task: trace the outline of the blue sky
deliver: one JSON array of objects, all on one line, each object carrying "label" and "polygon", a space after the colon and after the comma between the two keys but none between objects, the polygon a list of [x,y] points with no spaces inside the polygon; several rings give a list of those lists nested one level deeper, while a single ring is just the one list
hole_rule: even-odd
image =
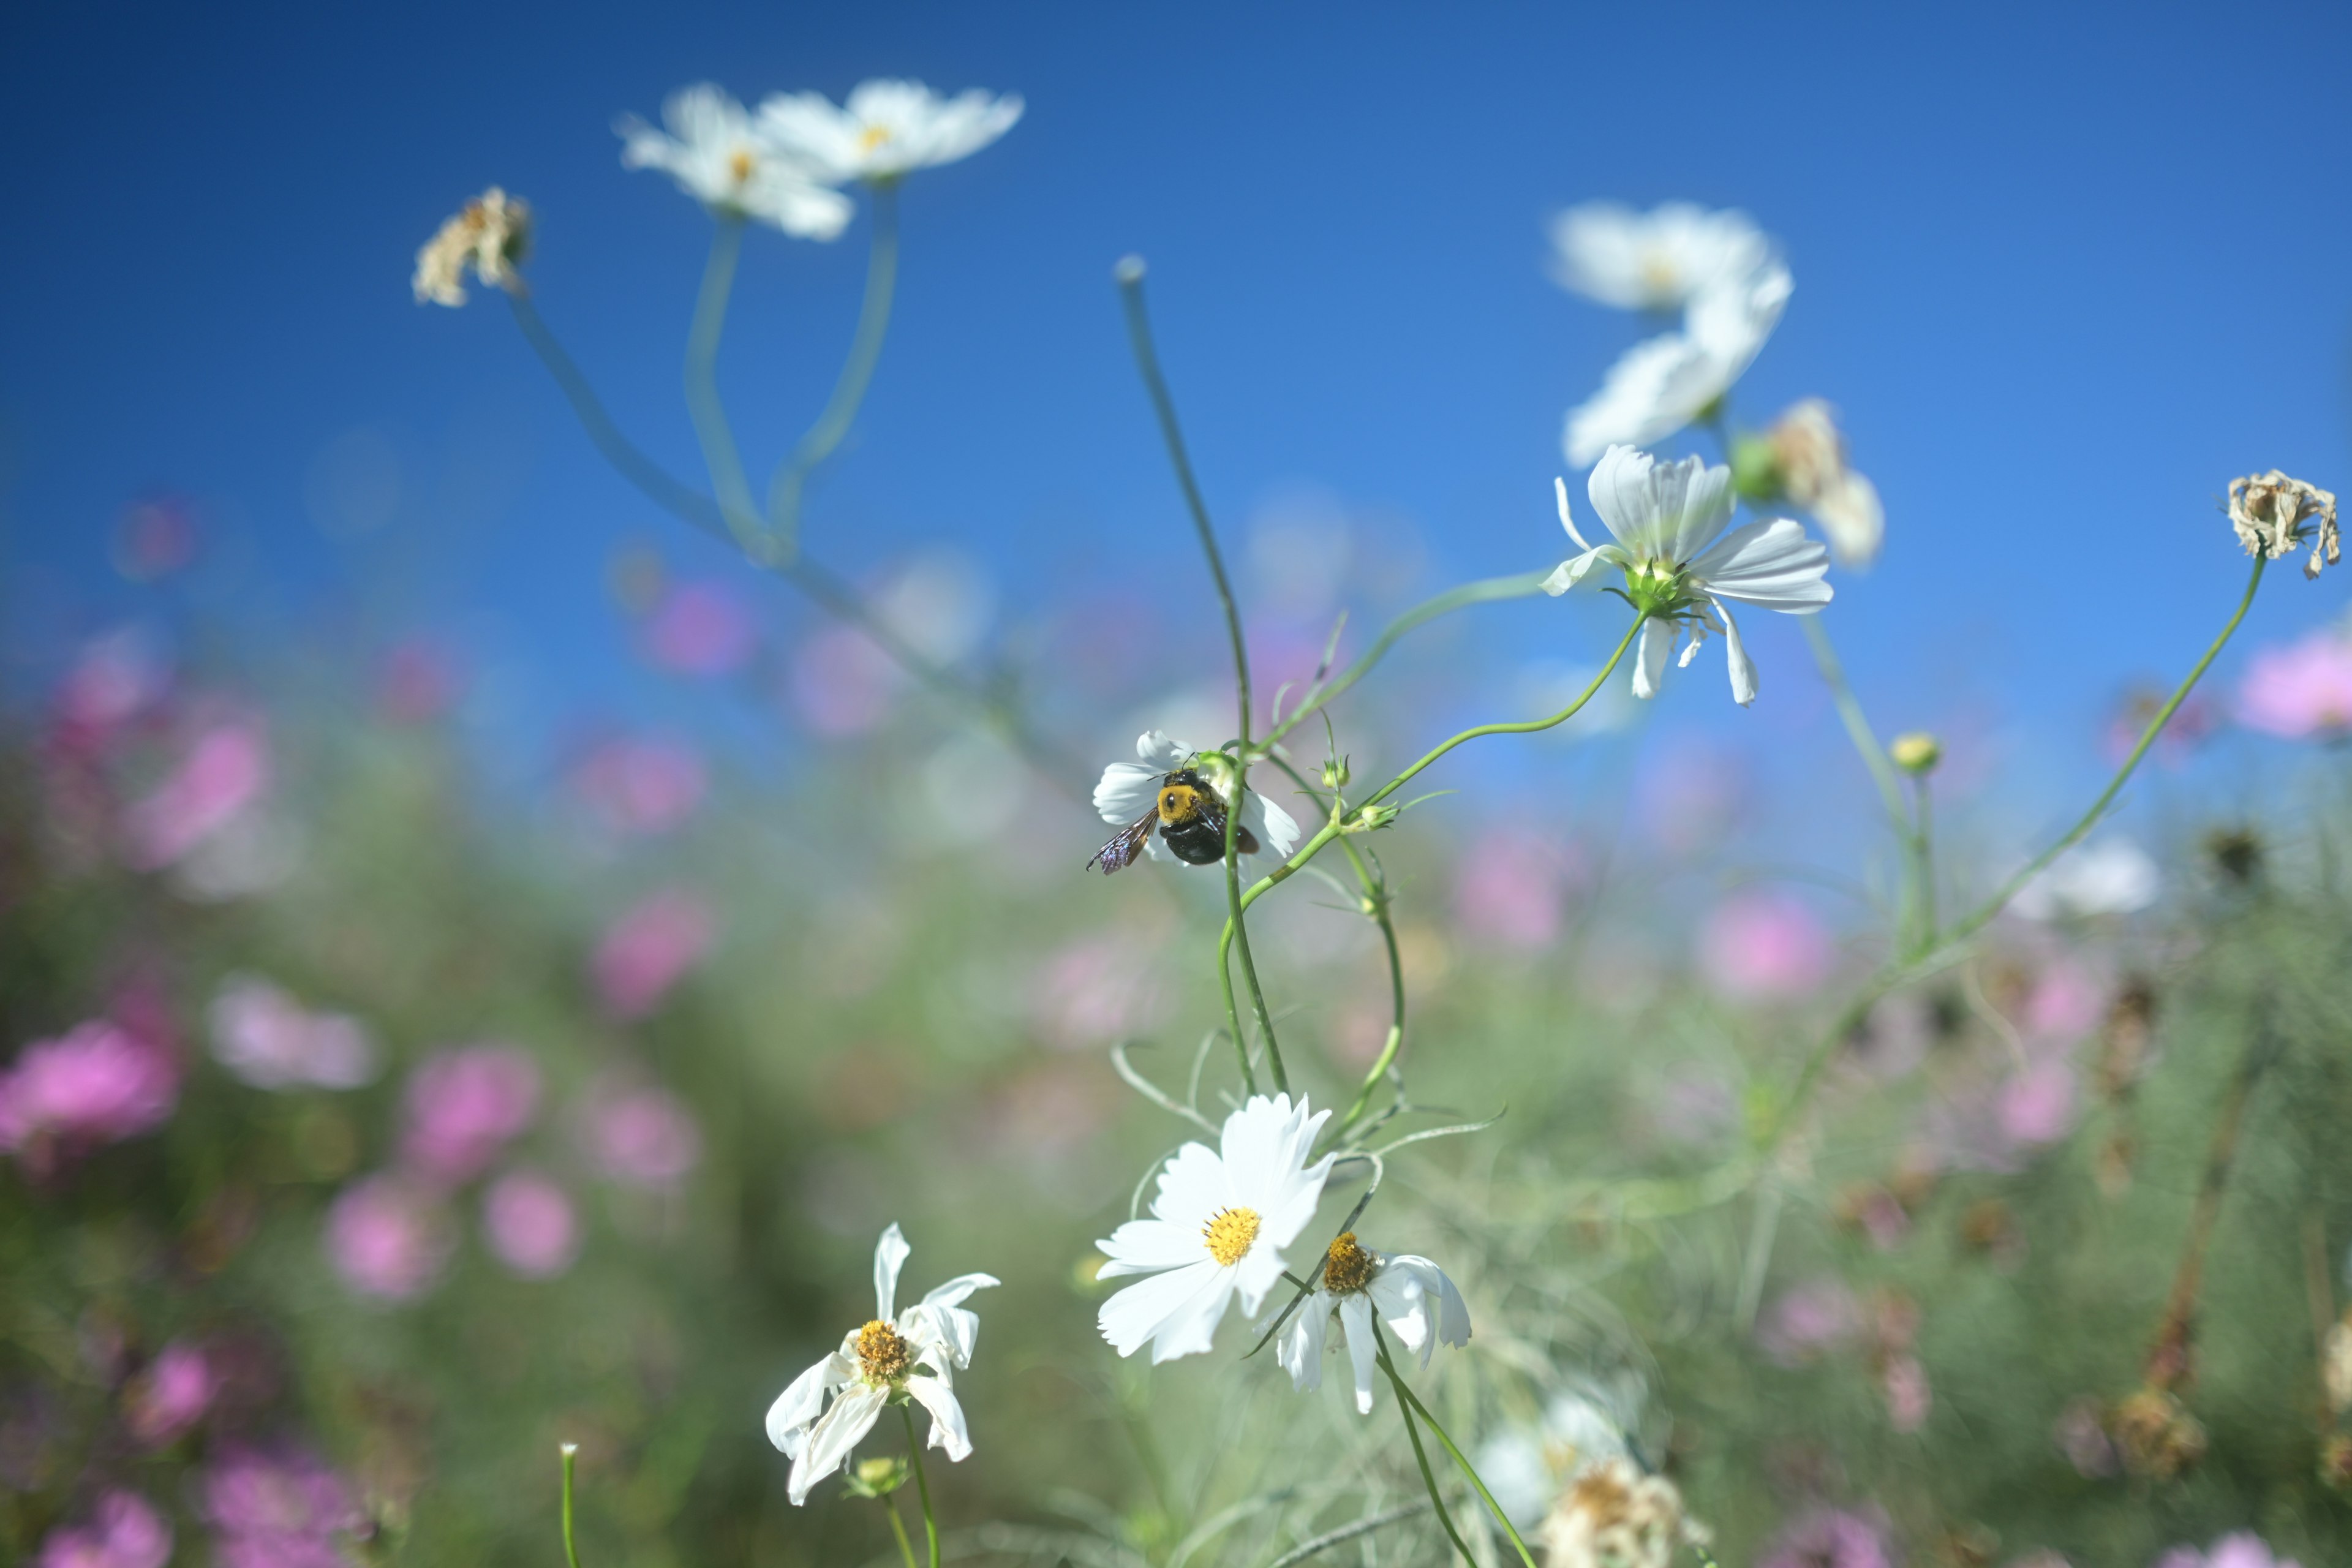
[{"label": "blue sky", "polygon": [[[0,301],[0,409],[11,655],[142,605],[107,567],[106,536],[125,500],[153,486],[200,497],[215,533],[213,562],[185,590],[257,625],[436,627],[497,652],[534,730],[601,710],[644,715],[668,699],[632,665],[604,582],[612,550],[629,538],[670,540],[682,564],[726,572],[601,468],[494,300],[452,313],[413,305],[405,279],[415,247],[466,194],[501,182],[541,213],[536,297],[628,428],[682,472],[695,471],[677,363],[709,224],[659,176],[622,171],[611,121],[706,77],[746,98],[892,73],[1024,93],[1029,114],[1000,147],[908,185],[901,310],[856,442],[810,507],[814,547],[854,571],[950,538],[986,563],[1015,616],[1129,572],[1174,605],[1206,593],[1121,338],[1108,268],[1125,251],[1148,255],[1163,349],[1213,505],[1236,535],[1268,499],[1311,486],[1402,525],[1419,588],[1554,563],[1560,420],[1643,325],[1560,292],[1543,275],[1545,218],[1564,203],[1598,196],[1742,205],[1781,239],[1798,284],[1788,316],[1737,399],[1751,422],[1807,394],[1834,401],[1891,513],[1883,564],[1842,584],[1832,624],[1868,702],[1889,729],[1978,706],[2047,742],[2033,764],[2069,781],[2096,761],[2086,727],[2129,679],[2181,668],[2212,634],[2243,575],[2216,502],[2230,476],[2273,466],[2352,490],[2352,145],[2329,97],[2352,66],[2352,12],[2341,6],[1672,7],[247,6],[228,11],[96,4],[13,14],[0,57],[0,116],[19,153],[0,173],[16,235]],[[745,445],[772,462],[822,401],[846,342],[863,267],[863,223],[833,247],[753,237],[723,370]],[[1778,626],[1757,637],[1767,693],[1752,714],[1730,707],[1718,665],[1669,689],[1664,718],[1733,736],[1827,724],[1798,638]],[[304,498],[323,453],[355,432],[400,462],[404,500],[390,523],[353,541],[325,537]],[[1496,612],[1477,635],[1498,659],[1594,657],[1605,628],[1540,603]],[[2337,614],[2351,570],[2312,585],[2279,574],[2251,628],[2266,640]]]}]

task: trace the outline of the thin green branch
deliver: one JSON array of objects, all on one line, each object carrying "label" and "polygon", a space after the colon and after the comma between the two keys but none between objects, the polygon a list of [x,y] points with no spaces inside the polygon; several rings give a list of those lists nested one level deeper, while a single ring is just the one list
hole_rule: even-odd
[{"label": "thin green branch", "polygon": [[773,544],[761,528],[716,381],[716,360],[742,242],[744,221],[739,217],[721,216],[715,219],[712,247],[696,303],[683,367],[684,394],[723,515],[737,543],[755,560],[766,563],[774,558]]},{"label": "thin green branch", "polygon": [[894,1539],[899,1549],[905,1568],[918,1568],[910,1541],[899,1515],[894,1498],[886,1496],[879,1500],[885,1508]]},{"label": "thin green branch", "polygon": [[1820,613],[1798,616],[1814,658],[1851,741],[1877,787],[1889,820],[1898,831],[1907,833],[1908,818],[1896,770],[1866,719],[1847,680]]},{"label": "thin green branch", "polygon": [[940,1544],[922,1455],[909,1405],[902,1403],[899,1407],[906,1433],[925,1525],[929,1568],[940,1568]]},{"label": "thin green branch", "polygon": [[1476,1470],[1426,1407],[1415,1395],[1398,1373],[1377,1323],[1374,1327],[1377,1360],[1388,1375],[1402,1405],[1411,1407],[1456,1464],[1507,1536],[1526,1568],[1537,1568],[1531,1552],[1504,1510],[1497,1504]]},{"label": "thin green branch", "polygon": [[1274,1561],[1267,1568],[1292,1568],[1333,1547],[1416,1515],[1432,1507],[1429,1501],[1415,1501],[1369,1516],[1309,1539]]},{"label": "thin green branch", "polygon": [[868,266],[863,303],[848,355],[823,412],[772,477],[768,496],[769,525],[780,549],[787,559],[798,549],[800,511],[807,481],[848,434],[876,371],[891,314],[898,262],[897,181],[882,181],[869,184],[872,226]]},{"label": "thin green branch", "polygon": [[574,1477],[577,1446],[572,1442],[560,1445],[562,1477],[561,1522],[563,1544],[568,1568],[580,1568],[580,1561],[576,1549],[574,1532]]},{"label": "thin green branch", "polygon": [[1448,1537],[1465,1562],[1476,1568],[1476,1560],[1445,1507],[1441,1491],[1412,1417],[1412,1407],[1401,1378],[1382,1349],[1378,1361],[1391,1381],[1398,1397],[1398,1407],[1432,1507]]}]

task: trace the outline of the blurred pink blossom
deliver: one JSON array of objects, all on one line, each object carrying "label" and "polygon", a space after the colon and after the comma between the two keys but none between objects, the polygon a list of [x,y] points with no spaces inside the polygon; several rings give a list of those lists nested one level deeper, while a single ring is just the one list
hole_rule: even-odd
[{"label": "blurred pink blossom", "polygon": [[201,732],[158,789],[131,807],[127,821],[130,862],[137,868],[153,871],[178,862],[236,819],[268,787],[270,772],[265,735],[258,721],[240,719],[220,722]]},{"label": "blurred pink blossom", "polygon": [[2107,988],[2080,964],[2063,958],[2046,967],[2035,980],[2026,1000],[2021,1023],[2025,1033],[2063,1048],[2087,1035],[2100,1021],[2107,1006]]},{"label": "blurred pink blossom", "polygon": [[1549,947],[1558,937],[1565,896],[1582,871],[1574,851],[1542,835],[1498,828],[1478,838],[1464,855],[1454,888],[1454,903],[1457,918],[1471,936],[1530,952]]},{"label": "blurred pink blossom", "polygon": [[365,1523],[346,1481],[314,1454],[303,1449],[234,1447],[218,1456],[203,1477],[200,1509],[213,1530],[215,1568],[349,1568],[349,1561],[335,1537],[360,1532]]},{"label": "blurred pink blossom", "polygon": [[1912,1434],[1923,1428],[1932,1409],[1932,1392],[1925,1366],[1915,1355],[1904,1354],[1889,1359],[1881,1374],[1882,1388],[1888,1408],[1890,1425],[1896,1433]]},{"label": "blurred pink blossom", "polygon": [[1836,1509],[1815,1509],[1783,1528],[1757,1568],[1891,1568],[1892,1560],[1879,1527],[1863,1515]]},{"label": "blurred pink blossom", "polygon": [[1664,739],[1645,762],[1635,795],[1642,825],[1654,842],[1673,855],[1691,857],[1719,842],[1738,826],[1755,794],[1753,772],[1743,756],[1696,735],[1684,733]]},{"label": "blurred pink blossom", "polygon": [[590,752],[575,770],[572,782],[580,795],[613,832],[649,835],[662,833],[680,825],[699,805],[707,788],[706,768],[699,755],[686,747],[663,741],[618,739],[604,742]]},{"label": "blurred pink blossom", "polygon": [[540,1074],[530,1056],[511,1046],[484,1045],[444,1050],[425,1060],[410,1077],[406,1093],[406,1124],[401,1147],[405,1163],[417,1173],[443,1183],[462,1183],[478,1174],[494,1162],[507,1142],[528,1128],[535,1116],[540,1094]]},{"label": "blurred pink blossom", "polygon": [[678,674],[709,677],[726,676],[741,668],[756,648],[757,631],[749,610],[736,592],[723,584],[707,581],[680,583],[665,593],[644,624],[646,654],[656,666]]},{"label": "blurred pink blossom", "polygon": [[634,1083],[615,1074],[593,1088],[583,1111],[583,1128],[592,1158],[605,1175],[625,1184],[656,1191],[675,1189],[699,1162],[702,1145],[698,1128],[682,1101],[659,1088]]},{"label": "blurred pink blossom", "polygon": [[247,975],[233,975],[218,990],[208,1010],[213,1054],[236,1079],[265,1090],[307,1087],[341,1089],[358,1087],[373,1080],[378,1068],[377,1053],[363,1026],[350,1016],[310,1012],[271,983]]},{"label": "blurred pink blossom", "polygon": [[2153,1568],[2300,1568],[2294,1560],[2275,1557],[2263,1539],[2250,1532],[2237,1532],[2220,1538],[2205,1552],[2189,1545],[2176,1546],[2158,1558]]},{"label": "blurred pink blossom", "polygon": [[392,1174],[376,1174],[346,1188],[333,1202],[327,1215],[325,1245],[329,1258],[347,1286],[359,1294],[392,1300],[404,1300],[422,1293],[436,1281],[451,1252],[446,1221],[431,1194]]},{"label": "blurred pink blossom", "polygon": [[152,1448],[165,1447],[202,1419],[218,1389],[218,1380],[201,1349],[177,1341],[166,1346],[131,1386],[126,1397],[128,1428],[142,1446]]},{"label": "blurred pink blossom", "polygon": [[109,1019],[85,1021],[61,1038],[27,1045],[0,1079],[0,1150],[17,1155],[36,1174],[46,1174],[58,1161],[151,1130],[168,1120],[177,1101],[179,1068],[169,1048]]},{"label": "blurred pink blossom", "polygon": [[513,1272],[529,1279],[551,1279],[569,1268],[578,1254],[581,1239],[575,1208],[563,1188],[548,1177],[534,1171],[518,1170],[501,1176],[485,1194],[482,1214],[484,1229],[493,1253]]},{"label": "blurred pink blossom", "polygon": [[2320,630],[2287,646],[2258,650],[2238,689],[2237,718],[2249,727],[2290,739],[2332,739],[2343,736],[2352,725],[2352,642],[2333,629]]},{"label": "blurred pink blossom", "polygon": [[172,1554],[173,1537],[169,1523],[140,1496],[119,1489],[103,1495],[87,1523],[54,1529],[45,1541],[36,1560],[36,1568],[163,1568]]},{"label": "blurred pink blossom", "polygon": [[1740,999],[1789,999],[1810,994],[1830,975],[1835,956],[1828,931],[1808,907],[1786,894],[1759,890],[1736,893],[1724,900],[1707,917],[1700,936],[1701,963],[1712,983],[1726,994]]},{"label": "blurred pink blossom", "polygon": [[700,961],[715,939],[715,923],[705,903],[683,890],[670,889],[649,895],[625,911],[608,929],[595,950],[592,967],[596,988],[607,1009],[621,1019],[635,1019],[652,1012],[670,988]]},{"label": "blurred pink blossom", "polygon": [[887,655],[861,631],[846,626],[829,626],[817,631],[794,651],[789,673],[789,689],[793,709],[810,730],[820,735],[839,737],[864,732],[881,721],[901,683],[901,675]]},{"label": "blurred pink blossom", "polygon": [[117,629],[87,642],[55,692],[56,717],[68,744],[79,752],[97,749],[123,726],[157,702],[168,689],[170,673],[147,635],[135,626]]},{"label": "blurred pink blossom", "polygon": [[198,540],[195,508],[189,497],[167,492],[148,496],[126,508],[118,520],[112,549],[113,564],[123,576],[134,582],[154,581],[185,566],[194,559]]},{"label": "blurred pink blossom", "polygon": [[[2220,719],[2215,704],[2201,692],[2192,692],[2176,710],[2152,748],[2152,755],[2161,763],[2176,766],[2186,761],[2219,726]],[[2120,764],[2134,750],[2169,694],[2156,688],[2140,688],[2126,693],[2109,721],[2104,749],[2111,764]]]},{"label": "blurred pink blossom", "polygon": [[2002,1084],[1998,1099],[1999,1124],[2002,1135],[2015,1144],[2028,1146],[2048,1144],[2064,1137],[2074,1124],[2076,1104],[2076,1086],[2073,1069],[2064,1061],[2038,1063],[2017,1073]]},{"label": "blurred pink blossom", "polygon": [[1123,1037],[1149,1033],[1167,1014],[1166,989],[1157,982],[1148,950],[1149,939],[1139,933],[1114,931],[1078,938],[1045,957],[1030,989],[1032,1026],[1048,1046],[1063,1051],[1097,1050]]},{"label": "blurred pink blossom", "polygon": [[1798,1284],[1782,1292],[1765,1311],[1756,1329],[1756,1341],[1767,1356],[1780,1365],[1794,1367],[1816,1359],[1857,1334],[1863,1327],[1859,1305],[1846,1286],[1827,1277]]},{"label": "blurred pink blossom", "polygon": [[394,645],[383,657],[376,676],[376,700],[379,710],[388,719],[403,723],[424,723],[443,716],[457,700],[462,681],[453,658],[436,644],[421,638],[410,638]]}]

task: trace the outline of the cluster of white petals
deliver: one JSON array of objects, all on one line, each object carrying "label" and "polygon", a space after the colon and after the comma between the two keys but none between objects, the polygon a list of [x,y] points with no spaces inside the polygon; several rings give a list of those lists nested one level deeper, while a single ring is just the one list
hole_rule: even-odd
[{"label": "cluster of white petals", "polygon": [[980,151],[1002,137],[1020,118],[1025,106],[1018,94],[995,95],[975,89],[947,99],[914,79],[877,79],[859,84],[840,107],[814,91],[772,95],[761,104],[758,122],[777,145],[793,151],[829,184],[888,181],[919,168],[953,163]]},{"label": "cluster of white petals", "polygon": [[1737,210],[1709,211],[1689,203],[1670,202],[1644,213],[1613,202],[1591,202],[1570,207],[1552,222],[1553,276],[1564,287],[1614,308],[1675,312],[1702,292],[1741,280],[1755,272],[1769,257],[1769,243],[1750,218]]},{"label": "cluster of white petals", "polygon": [[952,1391],[952,1373],[969,1366],[979,1328],[978,1315],[961,1304],[975,1291],[1000,1283],[992,1276],[974,1272],[949,1280],[901,1312],[894,1309],[898,1273],[911,1249],[895,1222],[881,1235],[874,1259],[877,1318],[845,1337],[839,1349],[795,1378],[769,1408],[765,1428],[772,1444],[793,1460],[787,1489],[793,1504],[803,1504],[813,1485],[839,1469],[894,1400],[909,1399],[923,1405],[932,1416],[928,1446],[943,1449],[951,1461],[962,1461],[972,1450],[962,1411]]},{"label": "cluster of white petals", "polygon": [[1539,1530],[1550,1568],[1669,1568],[1678,1550],[1685,1544],[1705,1544],[1711,1537],[1706,1530],[1686,1517],[1679,1491],[1664,1478],[1644,1474],[1627,1458],[1610,1457],[1584,1464],[1558,1498]]},{"label": "cluster of white petals", "polygon": [[1103,1302],[1097,1327],[1123,1357],[1150,1342],[1153,1363],[1211,1350],[1214,1331],[1237,1295],[1245,1315],[1255,1315],[1286,1267],[1282,1253],[1311,1220],[1334,1161],[1329,1153],[1309,1165],[1307,1157],[1329,1112],[1312,1113],[1304,1098],[1294,1107],[1286,1094],[1253,1097],[1224,1121],[1217,1151],[1197,1142],[1185,1143],[1161,1170],[1149,1218],[1130,1220],[1097,1245],[1108,1259],[1099,1277],[1145,1276]]},{"label": "cluster of white petals", "polygon": [[529,205],[494,185],[454,214],[417,252],[413,279],[415,300],[454,308],[464,305],[467,297],[463,283],[468,269],[485,285],[518,291],[523,286],[515,267],[527,251],[531,226]]},{"label": "cluster of white petals", "polygon": [[2310,538],[2314,547],[2304,569],[2306,579],[2317,576],[2325,564],[2336,564],[2341,557],[2336,498],[2334,493],[2273,469],[2263,474],[2235,479],[2229,485],[2229,513],[2237,537],[2250,554],[2279,559]]},{"label": "cluster of white petals", "polygon": [[1692,458],[1664,463],[1628,445],[1607,449],[1588,479],[1588,495],[1614,540],[1597,546],[1588,543],[1573,523],[1564,481],[1555,481],[1559,520],[1580,553],[1559,565],[1542,585],[1555,597],[1579,586],[1599,587],[1594,569],[1605,564],[1623,572],[1628,596],[1645,611],[1632,685],[1637,698],[1655,695],[1670,656],[1685,627],[1692,639],[1680,662],[1686,666],[1711,632],[1724,637],[1735,701],[1752,704],[1759,691],[1758,673],[1743,645],[1730,605],[1733,601],[1787,614],[1812,614],[1832,600],[1832,590],[1825,580],[1828,551],[1792,519],[1765,519],[1726,532],[1735,504],[1729,468]]},{"label": "cluster of white petals", "polygon": [[2153,904],[2161,892],[2162,878],[2158,866],[2147,853],[2127,838],[2109,837],[2086,843],[2067,850],[2018,892],[2010,907],[2027,919],[2044,921],[2134,913]]},{"label": "cluster of white petals", "polygon": [[1830,405],[1819,398],[1807,398],[1789,407],[1764,435],[1781,494],[1820,522],[1839,565],[1864,566],[1874,559],[1884,540],[1884,510],[1874,485],[1848,464],[1845,442]]},{"label": "cluster of white petals", "polygon": [[[1171,741],[1164,732],[1155,730],[1139,735],[1135,748],[1139,763],[1114,763],[1107,765],[1091,798],[1103,820],[1124,828],[1153,810],[1160,787],[1168,774],[1193,762],[1200,754],[1197,749]],[[1265,874],[1285,862],[1297,847],[1301,830],[1286,811],[1255,789],[1245,789],[1240,825],[1249,830],[1259,847],[1253,852],[1236,851],[1236,866],[1251,879]],[[1155,832],[1146,839],[1146,853],[1154,859],[1181,863]],[[1223,796],[1230,787],[1221,768],[1204,771],[1204,779]]]},{"label": "cluster of white petals", "polygon": [[1437,1342],[1458,1348],[1467,1344],[1472,1331],[1465,1304],[1456,1286],[1433,1260],[1413,1255],[1389,1254],[1360,1247],[1351,1232],[1334,1240],[1310,1296],[1285,1328],[1277,1348],[1277,1359],[1300,1392],[1319,1388],[1329,1326],[1336,1316],[1350,1359],[1358,1411],[1370,1414],[1377,1349],[1374,1318],[1385,1322],[1425,1370]]},{"label": "cluster of white petals", "polygon": [[1676,433],[1717,405],[1750,365],[1776,327],[1793,286],[1786,267],[1768,257],[1744,275],[1712,283],[1692,297],[1681,330],[1655,336],[1630,349],[1609,371],[1599,392],[1568,415],[1564,443],[1570,465],[1584,468],[1612,444],[1651,445]]},{"label": "cluster of white petals", "polygon": [[625,142],[621,160],[625,167],[656,169],[670,174],[680,189],[717,213],[767,224],[794,237],[829,240],[838,236],[852,216],[853,203],[824,182],[812,162],[793,149],[780,144],[735,99],[715,85],[703,82],[674,92],[663,108],[664,130],[627,115],[615,127]]}]

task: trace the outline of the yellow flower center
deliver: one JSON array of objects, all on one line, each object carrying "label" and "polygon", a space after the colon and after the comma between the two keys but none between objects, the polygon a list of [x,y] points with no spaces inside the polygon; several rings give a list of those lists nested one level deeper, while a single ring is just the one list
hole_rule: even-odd
[{"label": "yellow flower center", "polygon": [[1329,1246],[1324,1264],[1322,1281],[1325,1289],[1335,1294],[1351,1294],[1364,1289],[1378,1265],[1373,1254],[1360,1246],[1353,1232],[1345,1232],[1339,1236]]},{"label": "yellow flower center", "polygon": [[867,126],[861,133],[859,143],[861,152],[871,153],[891,139],[892,133],[887,125],[873,124]]},{"label": "yellow flower center", "polygon": [[871,1384],[894,1384],[909,1371],[912,1363],[912,1354],[906,1342],[889,1323],[877,1320],[866,1323],[857,1335],[856,1351],[865,1377]]},{"label": "yellow flower center", "polygon": [[728,167],[734,182],[739,184],[747,183],[751,177],[756,166],[755,157],[750,149],[739,149],[730,157]]},{"label": "yellow flower center", "polygon": [[1678,291],[1679,273],[1672,260],[1663,254],[1653,252],[1644,257],[1641,268],[1642,280],[1645,288],[1652,295],[1662,299],[1670,297]]},{"label": "yellow flower center", "polygon": [[1222,1210],[1211,1219],[1204,1228],[1204,1237],[1208,1251],[1220,1266],[1232,1267],[1248,1253],[1259,1232],[1261,1222],[1257,1212],[1245,1206]]}]

